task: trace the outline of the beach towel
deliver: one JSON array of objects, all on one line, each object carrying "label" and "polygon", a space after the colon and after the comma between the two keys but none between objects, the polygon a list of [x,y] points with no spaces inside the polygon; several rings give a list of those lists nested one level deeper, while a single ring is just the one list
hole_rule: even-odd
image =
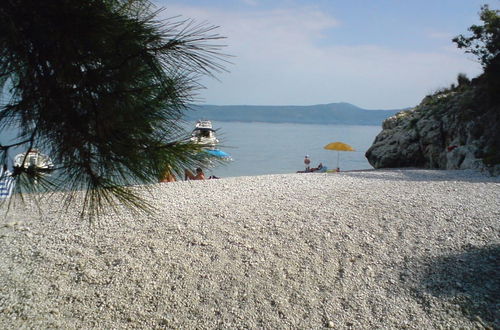
[{"label": "beach towel", "polygon": [[12,193],[15,183],[10,171],[4,171],[4,170],[0,168],[0,200],[8,198]]}]

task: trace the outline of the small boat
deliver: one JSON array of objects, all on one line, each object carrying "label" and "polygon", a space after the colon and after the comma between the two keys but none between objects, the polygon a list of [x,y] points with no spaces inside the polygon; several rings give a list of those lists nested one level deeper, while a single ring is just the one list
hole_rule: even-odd
[{"label": "small boat", "polygon": [[23,167],[26,169],[31,168],[35,168],[40,171],[49,171],[53,170],[54,166],[52,161],[47,155],[40,153],[37,149],[33,149],[26,153],[21,153],[15,156],[13,162],[13,167]]},{"label": "small boat", "polygon": [[216,146],[219,142],[215,135],[215,130],[213,129],[211,121],[207,120],[199,120],[195,125],[195,127],[191,135],[191,141],[196,143],[201,144],[207,147],[212,147]]}]

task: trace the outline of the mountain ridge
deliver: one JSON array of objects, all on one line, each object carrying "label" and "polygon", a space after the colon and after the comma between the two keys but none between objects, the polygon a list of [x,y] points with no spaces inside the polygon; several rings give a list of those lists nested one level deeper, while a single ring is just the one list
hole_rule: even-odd
[{"label": "mountain ridge", "polygon": [[280,105],[276,106],[256,105],[190,105],[190,110],[185,113],[184,119],[189,120],[208,119],[216,121],[226,121],[284,123],[325,124],[377,125],[381,125],[384,120],[402,110],[403,109],[391,110],[367,110],[346,102],[333,103],[301,106],[299,105]]}]

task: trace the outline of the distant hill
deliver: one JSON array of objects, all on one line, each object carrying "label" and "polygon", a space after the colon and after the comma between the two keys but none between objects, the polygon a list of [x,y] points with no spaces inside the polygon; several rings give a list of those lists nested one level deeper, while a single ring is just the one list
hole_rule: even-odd
[{"label": "distant hill", "polygon": [[369,110],[363,109],[348,103],[332,103],[328,104],[305,106],[261,106],[227,105],[222,106],[210,105],[192,105],[191,111],[187,111],[184,118],[187,120],[207,119],[215,121],[263,122],[278,123],[328,124],[374,125],[381,125],[383,120],[395,114],[401,110]]}]

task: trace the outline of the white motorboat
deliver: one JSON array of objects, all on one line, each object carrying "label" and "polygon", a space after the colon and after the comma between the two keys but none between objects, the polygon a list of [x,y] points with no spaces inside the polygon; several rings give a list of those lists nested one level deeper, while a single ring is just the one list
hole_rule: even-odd
[{"label": "white motorboat", "polygon": [[195,127],[191,135],[191,141],[196,143],[201,144],[207,147],[213,147],[217,145],[219,141],[216,137],[214,128],[213,130],[211,121],[207,120],[199,120],[195,125]]},{"label": "white motorboat", "polygon": [[35,168],[42,171],[49,171],[53,170],[54,166],[52,161],[47,155],[40,153],[37,149],[33,149],[26,153],[21,153],[15,156],[13,162],[13,167],[23,167],[26,169],[31,168]]}]

